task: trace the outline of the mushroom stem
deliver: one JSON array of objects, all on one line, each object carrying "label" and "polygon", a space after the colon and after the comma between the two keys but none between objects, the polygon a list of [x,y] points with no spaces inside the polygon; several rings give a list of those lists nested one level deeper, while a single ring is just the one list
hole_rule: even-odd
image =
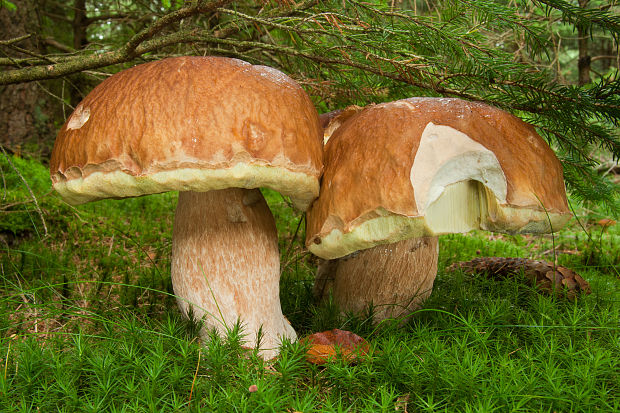
[{"label": "mushroom stem", "polygon": [[172,254],[172,282],[179,306],[186,316],[191,306],[193,315],[197,320],[204,319],[203,335],[213,327],[222,335],[239,320],[243,323],[245,339],[252,346],[256,345],[259,329],[262,333],[260,344],[261,355],[266,359],[275,357],[282,338],[296,339],[296,333],[282,313],[279,295],[280,260],[275,222],[263,196],[257,188],[252,190],[235,188],[205,192],[180,192],[174,224]]},{"label": "mushroom stem", "polygon": [[414,310],[430,295],[437,270],[438,252],[438,237],[421,237],[378,246],[357,252],[342,258],[322,262],[319,266],[314,288],[315,296],[320,299],[327,297],[330,293],[342,311],[360,314],[367,310],[369,305],[373,305],[373,321],[377,322],[390,318],[405,318]]}]

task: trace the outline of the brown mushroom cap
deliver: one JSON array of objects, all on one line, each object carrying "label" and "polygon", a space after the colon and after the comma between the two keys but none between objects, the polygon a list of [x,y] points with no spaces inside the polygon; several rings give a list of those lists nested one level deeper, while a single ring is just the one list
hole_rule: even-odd
[{"label": "brown mushroom cap", "polygon": [[316,111],[304,90],[282,72],[263,66],[254,66],[240,60],[217,57],[178,57],[139,65],[116,74],[98,85],[78,106],[62,128],[56,140],[50,164],[53,186],[69,203],[77,204],[104,198],[121,198],[175,190],[204,191],[234,187],[248,188],[269,187],[289,196],[297,207],[304,210],[318,194],[322,162],[321,129]]},{"label": "brown mushroom cap", "polygon": [[345,108],[321,114],[319,117],[321,126],[323,128],[324,142],[325,144],[334,132],[348,119],[355,114],[364,108],[354,105]]},{"label": "brown mushroom cap", "polygon": [[558,229],[568,221],[570,214],[567,204],[561,164],[547,144],[535,131],[533,127],[508,113],[484,104],[444,98],[412,98],[369,107],[348,118],[333,134],[326,145],[324,159],[325,168],[320,196],[307,213],[307,246],[314,254],[327,259],[337,258],[361,249],[411,238],[455,232],[463,232],[478,228],[511,233],[543,233]]}]

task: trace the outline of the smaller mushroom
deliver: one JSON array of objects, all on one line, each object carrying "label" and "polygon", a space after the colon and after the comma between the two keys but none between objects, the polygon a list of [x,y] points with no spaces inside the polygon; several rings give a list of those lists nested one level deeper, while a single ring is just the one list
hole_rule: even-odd
[{"label": "smaller mushroom", "polygon": [[346,109],[337,110],[330,112],[322,114],[319,117],[321,126],[324,132],[324,144],[326,144],[331,136],[338,127],[340,127],[345,121],[358,112],[364,109],[364,108],[354,105],[344,108]]},{"label": "smaller mushroom", "polygon": [[331,293],[344,311],[359,312],[373,304],[377,321],[390,317],[402,317],[410,314],[431,291],[437,268],[437,235],[479,229],[512,233],[544,233],[560,229],[571,217],[567,204],[561,164],[549,147],[531,126],[508,113],[484,104],[444,98],[412,98],[364,108],[345,119],[331,135],[325,147],[324,170],[320,195],[307,213],[307,247],[316,255],[327,260],[340,259],[324,265],[317,278],[315,290],[320,297]]}]

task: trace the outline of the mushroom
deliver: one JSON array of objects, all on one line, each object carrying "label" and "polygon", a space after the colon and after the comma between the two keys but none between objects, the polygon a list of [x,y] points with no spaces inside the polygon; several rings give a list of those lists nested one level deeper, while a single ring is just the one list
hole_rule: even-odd
[{"label": "mushroom", "polygon": [[325,296],[331,292],[342,310],[360,313],[371,304],[375,307],[375,321],[409,315],[430,293],[437,269],[437,235],[481,229],[512,233],[545,233],[560,229],[571,217],[567,203],[561,165],[551,149],[531,126],[510,114],[485,104],[445,98],[412,98],[368,107],[345,119],[329,138],[325,147],[324,170],[320,195],[307,212],[307,246],[313,254],[330,261],[319,268],[315,288],[316,295]]},{"label": "mushroom", "polygon": [[265,66],[254,66],[240,60],[217,57],[177,57],[139,65],[120,72],[102,82],[79,104],[60,131],[55,143],[50,164],[51,178],[55,189],[68,203],[79,204],[98,199],[131,197],[168,191],[180,191],[172,239],[172,284],[181,310],[205,321],[205,330],[214,328],[221,333],[239,320],[243,323],[247,341],[255,344],[262,330],[261,353],[265,358],[274,357],[281,338],[296,339],[295,331],[282,313],[279,298],[280,260],[274,219],[258,187],[269,187],[291,198],[293,205],[304,211],[317,196],[322,165],[322,145],[318,114],[304,90],[283,73]]},{"label": "mushroom", "polygon": [[321,126],[323,129],[323,141],[325,145],[335,130],[339,127],[348,119],[355,114],[363,109],[362,107],[354,105],[342,109],[322,114],[319,117]]}]

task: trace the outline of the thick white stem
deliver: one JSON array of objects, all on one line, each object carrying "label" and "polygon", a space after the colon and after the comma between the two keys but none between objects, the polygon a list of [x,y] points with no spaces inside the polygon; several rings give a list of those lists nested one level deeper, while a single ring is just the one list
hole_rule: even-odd
[{"label": "thick white stem", "polygon": [[361,314],[372,304],[374,308],[373,319],[378,322],[388,318],[405,318],[414,310],[430,295],[437,270],[438,250],[438,237],[421,237],[379,246],[364,250],[339,259],[324,261],[318,268],[314,294],[320,298],[326,297],[331,293],[335,302],[343,311]]},{"label": "thick white stem", "polygon": [[262,357],[275,358],[281,338],[297,339],[295,332],[282,313],[279,294],[280,262],[275,221],[260,191],[234,188],[200,193],[196,192],[180,192],[174,226],[172,253],[172,282],[179,306],[185,315],[191,306],[195,320],[205,319],[205,331],[215,327],[222,335],[240,319],[243,325],[247,345],[255,347],[259,328],[262,332],[260,346]]}]

